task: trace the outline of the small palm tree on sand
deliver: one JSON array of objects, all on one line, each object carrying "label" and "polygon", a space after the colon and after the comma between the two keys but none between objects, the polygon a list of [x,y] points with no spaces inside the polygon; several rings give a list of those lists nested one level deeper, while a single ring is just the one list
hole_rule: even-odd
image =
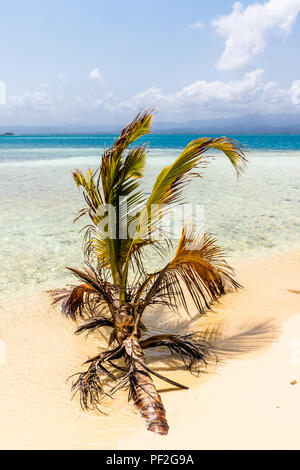
[{"label": "small palm tree on sand", "polygon": [[82,188],[87,207],[79,212],[77,219],[87,215],[91,223],[86,227],[85,240],[86,267],[82,270],[68,268],[80,281],[79,285],[52,291],[53,303],[61,302],[62,311],[67,317],[76,322],[82,321],[75,333],[92,333],[103,327],[111,329],[107,349],[85,363],[89,365],[86,371],[78,374],[73,384],[73,390],[80,393],[81,404],[84,409],[98,408],[101,400],[123,388],[129,388],[129,395],[146,421],[148,430],[164,435],[169,431],[164,407],[151,376],[156,376],[178,387],[187,388],[157,373],[146,364],[144,353],[146,349],[164,347],[181,358],[188,369],[204,364],[209,353],[209,345],[199,333],[149,335],[142,319],[146,310],[167,308],[177,311],[187,308],[186,296],[190,296],[200,314],[204,314],[211,304],[230,289],[235,289],[240,286],[233,278],[233,271],[223,259],[223,252],[209,235],[200,235],[194,226],[185,225],[174,256],[163,268],[152,272],[146,270],[144,254],[153,249],[165,259],[168,253],[170,237],[161,231],[161,220],[174,206],[182,201],[182,192],[187,183],[199,173],[204,162],[203,154],[212,148],[224,152],[239,174],[247,162],[240,147],[228,138],[200,138],[191,142],[170,166],[163,168],[157,177],[151,193],[147,196],[141,188],[141,183],[147,158],[147,145],[130,146],[140,137],[150,132],[153,115],[151,108],[139,113],[123,131],[112,147],[104,152],[100,166],[95,172],[88,170],[85,174],[78,170],[73,172],[74,181]]}]

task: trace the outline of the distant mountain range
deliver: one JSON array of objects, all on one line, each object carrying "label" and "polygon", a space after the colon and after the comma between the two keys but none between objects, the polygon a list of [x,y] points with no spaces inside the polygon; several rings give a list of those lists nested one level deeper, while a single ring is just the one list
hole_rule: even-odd
[{"label": "distant mountain range", "polygon": [[[184,134],[188,133],[227,134],[232,134],[236,135],[243,134],[300,134],[300,114],[250,114],[244,116],[225,118],[194,120],[183,122],[154,122],[153,127],[153,133],[158,134]],[[60,126],[43,126],[39,127],[35,126],[10,126],[4,127],[0,125],[0,135],[9,131],[13,132],[17,135],[31,135],[76,134],[80,135],[85,134],[118,134],[122,128],[122,125],[90,126],[85,125],[81,126],[62,125]]]}]

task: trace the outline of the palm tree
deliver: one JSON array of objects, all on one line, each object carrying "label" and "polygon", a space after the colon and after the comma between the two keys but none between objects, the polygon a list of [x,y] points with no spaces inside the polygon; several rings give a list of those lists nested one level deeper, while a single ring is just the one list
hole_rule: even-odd
[{"label": "palm tree", "polygon": [[[204,314],[218,298],[229,290],[241,287],[233,278],[233,271],[223,259],[223,253],[210,235],[200,235],[194,226],[185,225],[174,256],[163,268],[150,273],[146,270],[144,256],[148,249],[153,249],[165,259],[169,248],[170,236],[160,230],[161,219],[177,204],[182,203],[182,192],[187,183],[198,174],[204,162],[203,154],[210,149],[220,150],[226,155],[239,174],[247,163],[242,150],[237,144],[225,137],[215,138],[199,138],[191,142],[171,165],[162,169],[155,182],[151,193],[147,196],[140,185],[146,163],[147,145],[131,146],[137,139],[150,132],[153,115],[152,108],[139,113],[123,131],[112,147],[104,152],[100,166],[95,172],[88,170],[86,174],[78,170],[73,172],[74,181],[82,188],[87,207],[79,212],[77,219],[86,215],[91,220],[85,231],[85,249],[86,267],[82,270],[68,268],[80,281],[79,285],[52,291],[53,303],[61,302],[62,312],[74,322],[82,321],[75,333],[92,333],[103,327],[110,328],[110,334],[107,350],[88,360],[88,370],[78,374],[72,388],[79,393],[82,407],[86,409],[98,409],[101,400],[123,388],[129,388],[129,395],[147,422],[148,430],[164,435],[168,433],[168,425],[163,404],[152,380],[153,375],[179,388],[188,388],[161,375],[149,367],[145,361],[144,351],[150,348],[165,347],[180,357],[188,369],[204,364],[209,353],[209,346],[199,333],[181,335],[171,334],[149,336],[141,318],[147,309],[166,306],[175,312],[187,307],[186,296],[190,296],[200,314]],[[126,200],[126,211],[120,200]]]}]

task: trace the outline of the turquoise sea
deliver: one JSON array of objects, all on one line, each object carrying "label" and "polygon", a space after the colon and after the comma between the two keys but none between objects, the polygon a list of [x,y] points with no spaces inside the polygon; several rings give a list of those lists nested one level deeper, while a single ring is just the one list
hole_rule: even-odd
[{"label": "turquoise sea", "polygon": [[[71,170],[75,168],[95,168],[100,162],[102,151],[113,143],[115,136],[26,136],[0,137],[0,262],[1,276],[0,293],[14,292],[29,287],[58,285],[63,279],[69,279],[63,270],[66,265],[80,266],[83,262],[82,255],[82,235],[78,233],[81,225],[73,225],[72,221],[77,211],[84,206],[84,202],[71,177]],[[300,249],[300,135],[232,136],[245,147],[249,163],[247,171],[237,180],[234,170],[222,154],[214,154],[204,173],[204,178],[195,180],[186,191],[187,202],[196,202],[204,206],[204,229],[215,236],[231,257],[250,257],[273,250]],[[163,166],[168,165],[190,141],[199,135],[151,135],[139,141],[151,143],[146,175],[145,190],[149,190],[156,176]]]}]

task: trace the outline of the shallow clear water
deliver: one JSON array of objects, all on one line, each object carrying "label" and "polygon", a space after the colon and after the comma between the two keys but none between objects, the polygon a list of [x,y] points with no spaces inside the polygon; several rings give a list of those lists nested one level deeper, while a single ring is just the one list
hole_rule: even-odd
[{"label": "shallow clear water", "polygon": [[[0,240],[1,292],[10,292],[43,284],[53,285],[63,278],[70,279],[63,269],[67,265],[78,266],[82,265],[82,235],[77,234],[81,226],[71,224],[76,212],[84,206],[84,202],[71,177],[71,170],[78,167],[84,169],[90,166],[94,169],[99,163],[104,141],[108,147],[112,141],[112,136],[83,138],[77,137],[50,137],[0,138]],[[248,170],[237,180],[235,173],[226,159],[221,154],[215,157],[204,171],[204,178],[195,180],[186,191],[186,201],[204,204],[205,230],[214,234],[220,244],[233,256],[249,256],[249,252],[257,253],[267,249],[280,250],[300,247],[300,190],[299,186],[300,166],[300,136],[241,136],[238,140],[249,139],[245,144],[252,147],[248,155],[249,163]],[[155,177],[163,166],[169,164],[179,153],[178,149],[191,140],[194,136],[150,136],[158,146],[151,151],[148,161],[145,184],[146,190],[150,189]],[[151,259],[151,267],[157,261]]]},{"label": "shallow clear water", "polygon": [[[31,158],[39,158],[39,152],[42,151],[44,158],[47,154],[52,155],[52,150],[56,153],[58,158],[64,158],[66,154],[78,149],[84,149],[88,152],[97,150],[110,147],[117,136],[109,135],[87,135],[83,136],[77,135],[72,136],[68,135],[62,135],[40,136],[0,136],[0,150],[1,148],[0,160],[6,159],[11,160],[21,160]],[[279,150],[300,150],[300,134],[298,135],[229,135],[229,137],[238,141],[248,149],[252,149],[268,151]],[[152,148],[169,149],[184,148],[190,141],[199,137],[199,134],[152,134],[141,138],[140,143],[149,143]]]}]

